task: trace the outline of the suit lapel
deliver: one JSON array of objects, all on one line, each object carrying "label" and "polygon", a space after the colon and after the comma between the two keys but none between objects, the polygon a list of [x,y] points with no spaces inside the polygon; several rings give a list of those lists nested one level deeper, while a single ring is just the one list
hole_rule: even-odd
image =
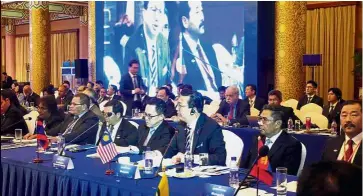
[{"label": "suit lapel", "polygon": [[161,128],[162,130],[164,126],[163,125],[164,122],[163,121],[155,131],[149,140],[149,142],[153,140],[157,137],[158,137],[161,131]]},{"label": "suit lapel", "polygon": [[358,162],[362,160],[362,142],[359,147],[358,151],[357,151],[353,161],[353,163],[357,165],[361,165],[361,162]]},{"label": "suit lapel", "polygon": [[87,111],[83,116],[79,118],[74,126],[73,125],[72,132],[73,132],[77,130],[79,126],[83,123],[83,120],[87,117],[88,117],[90,111]]},{"label": "suit lapel", "polygon": [[280,148],[283,143],[283,139],[284,139],[286,133],[283,130],[280,135],[276,140],[269,151],[268,155],[270,159],[271,158],[275,155],[273,154],[277,154],[274,152],[277,152]]},{"label": "suit lapel", "polygon": [[140,140],[139,143],[142,147],[149,133],[150,128],[145,125],[143,126],[145,126],[144,130],[141,134],[141,136],[139,140]]},{"label": "suit lapel", "polygon": [[330,149],[333,157],[336,161],[338,157],[342,146],[344,142],[345,138],[344,135],[345,137],[344,133],[343,135],[337,138],[338,142],[333,142],[333,147],[334,148]]},{"label": "suit lapel", "polygon": [[192,151],[194,154],[194,151],[198,142],[199,136],[202,130],[202,128],[204,124],[204,118],[203,114],[201,114],[197,122],[194,132],[193,142]]}]

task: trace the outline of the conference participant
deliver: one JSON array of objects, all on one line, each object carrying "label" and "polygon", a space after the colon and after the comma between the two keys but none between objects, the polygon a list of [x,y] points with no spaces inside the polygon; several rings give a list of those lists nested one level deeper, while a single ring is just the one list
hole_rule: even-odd
[{"label": "conference participant", "polygon": [[166,109],[164,114],[165,118],[170,118],[177,115],[177,110],[176,112],[175,106],[173,102],[169,97],[170,92],[168,88],[164,87],[160,87],[156,97],[162,100],[166,103]]},{"label": "conference participant", "polygon": [[58,88],[58,97],[56,98],[57,104],[59,109],[63,111],[67,111],[70,104],[73,98],[73,93],[67,93],[70,92],[65,85],[60,85]]},{"label": "conference participant", "polygon": [[299,177],[297,187],[296,195],[299,196],[345,196],[362,195],[362,168],[357,166],[352,165],[348,163],[341,161],[328,162],[324,161],[324,162],[315,163],[305,168]]},{"label": "conference participant", "polygon": [[40,104],[39,103],[40,96],[34,92],[33,91],[30,86],[31,85],[25,85],[23,89],[24,95],[25,96],[24,99],[26,105],[30,106],[30,103],[34,103],[35,108],[36,107]]},{"label": "conference participant", "polygon": [[86,87],[89,89],[93,89],[94,87],[94,83],[90,81],[88,81]]},{"label": "conference participant", "polygon": [[[64,115],[58,109],[56,100],[55,100],[54,96],[49,95],[41,97],[39,105],[38,110],[39,115],[37,120],[38,120],[42,121],[44,129],[46,134],[48,134],[48,132],[54,132],[54,129],[57,129],[63,121],[64,119]],[[24,137],[24,139],[36,139],[37,132],[34,129],[34,134],[27,133]]]},{"label": "conference participant", "polygon": [[104,113],[105,118],[107,125],[102,127],[101,131],[98,132],[96,138],[97,138],[96,143],[97,145],[105,130],[106,131],[107,129],[110,133],[112,139],[117,146],[119,146],[126,147],[131,145],[136,146],[138,141],[138,133],[136,127],[131,124],[123,115],[124,109],[120,101],[116,100],[111,100],[105,104],[103,113]]},{"label": "conference participant", "polygon": [[132,109],[136,108],[141,109],[142,107],[141,97],[145,94],[145,90],[146,88],[140,75],[138,75],[139,67],[140,66],[138,61],[136,60],[132,60],[129,64],[129,71],[127,74],[123,75],[120,84],[120,91],[123,96],[125,104],[127,105],[127,109],[126,113],[127,117],[132,115]]},{"label": "conference participant", "polygon": [[179,4],[179,20],[181,25],[182,35],[182,54],[178,54],[182,57],[179,61],[184,63],[181,68],[177,69],[179,76],[177,77],[184,77],[182,80],[176,79],[176,81],[189,84],[193,84],[193,90],[201,90],[205,92],[213,92],[218,93],[217,89],[222,83],[221,74],[218,68],[218,64],[215,52],[211,45],[201,41],[200,38],[205,33],[204,16],[202,2],[196,1],[181,1]]},{"label": "conference participant", "polygon": [[221,102],[225,100],[225,94],[227,87],[223,86],[220,86],[218,89],[219,94],[220,98],[220,100]]},{"label": "conference participant", "polygon": [[314,103],[322,107],[323,107],[323,102],[324,102],[322,98],[316,95],[317,88],[318,86],[316,82],[311,80],[307,82],[306,87],[306,95],[305,95],[301,98],[300,99],[297,106],[297,108],[299,111],[301,107],[305,105],[310,103]]},{"label": "conference participant", "polygon": [[292,175],[296,175],[298,171],[300,163],[302,147],[300,142],[286,132],[281,129],[282,121],[283,114],[280,106],[270,105],[266,105],[263,109],[258,122],[260,126],[261,134],[260,136],[254,138],[246,159],[243,161],[241,166],[244,168],[250,168],[257,157],[258,153],[257,145],[260,139],[269,149],[268,158],[272,171],[275,171],[277,167],[286,167],[288,174]]},{"label": "conference participant", "polygon": [[260,111],[261,111],[263,107],[265,104],[265,100],[261,98],[256,96],[256,85],[252,84],[247,84],[245,89],[245,93],[246,97],[244,100],[248,102],[251,108],[254,108]]},{"label": "conference participant", "polygon": [[282,99],[282,93],[278,90],[271,90],[268,94],[268,105],[273,105],[280,106],[283,113],[282,119],[282,123],[281,128],[287,128],[287,126],[289,118],[291,118],[295,123],[295,120],[298,120],[294,113],[293,108],[289,107],[286,107],[281,105]]},{"label": "conference participant", "polygon": [[15,129],[22,129],[22,134],[24,135],[28,133],[28,129],[24,119],[23,118],[23,113],[16,105],[12,100],[13,100],[17,101],[16,96],[12,90],[8,89],[5,89],[1,90],[1,135],[12,135],[12,137],[15,133]]},{"label": "conference participant", "polygon": [[[241,125],[247,125],[249,124],[246,116],[251,114],[250,113],[250,107],[248,103],[240,99],[239,98],[239,89],[235,86],[229,86],[226,91],[225,95],[226,99],[221,103],[219,108],[216,113],[211,116],[212,118],[218,122],[228,123],[230,125],[234,125],[232,124],[238,123]],[[224,117],[227,116],[227,118]]]},{"label": "conference participant", "polygon": [[328,128],[331,128],[331,124],[334,120],[337,124],[338,129],[340,126],[340,114],[342,106],[344,102],[344,101],[342,98],[342,93],[340,89],[338,88],[330,88],[328,91],[328,104],[323,107],[323,113],[322,113],[328,120]]},{"label": "conference participant", "polygon": [[141,152],[146,150],[146,147],[150,147],[152,151],[158,151],[156,154],[161,155],[165,152],[166,148],[169,143],[171,138],[175,132],[173,127],[172,127],[164,120],[165,116],[164,116],[166,109],[166,105],[164,101],[160,99],[156,98],[151,98],[147,103],[145,110],[145,120],[146,124],[138,127],[138,144],[137,146]]},{"label": "conference participant", "polygon": [[3,72],[2,75],[2,88],[5,89],[11,88],[12,84],[13,84],[13,80],[11,76],[8,76],[6,72]]},{"label": "conference participant", "polygon": [[109,85],[108,90],[107,88],[107,92],[108,100],[116,100],[120,101],[122,99],[121,96],[120,96],[116,94],[118,90],[117,87],[118,86],[113,85]]},{"label": "conference participant", "polygon": [[[99,118],[91,111],[89,110],[90,104],[90,100],[88,96],[82,93],[77,93],[73,98],[69,106],[69,111],[61,125],[56,129],[47,132],[48,135],[53,136],[58,136],[58,134],[62,134],[65,139],[66,144],[71,141],[74,144],[94,144],[98,127]],[[87,131],[87,133],[83,132]]]},{"label": "conference participant", "polygon": [[[140,63],[140,75],[148,82],[145,82],[148,87],[148,96],[155,96],[156,88],[165,84],[169,83],[170,74],[170,50],[168,41],[161,33],[163,23],[162,18],[165,13],[165,3],[162,1],[144,1],[144,8],[142,12],[143,18],[143,23],[130,38],[126,44],[125,65],[132,59],[137,59]],[[121,73],[127,73],[126,69]]]},{"label": "conference participant", "polygon": [[103,86],[101,89],[100,87],[98,98],[97,100],[98,104],[99,104],[107,100],[109,100],[109,98],[107,96],[107,91]]},{"label": "conference participant", "polygon": [[175,100],[176,97],[173,92],[173,87],[170,83],[163,86],[169,89],[169,98],[173,100]]},{"label": "conference participant", "polygon": [[48,86],[43,88],[42,90],[43,96],[51,96],[55,97],[55,95],[54,86],[51,84],[49,85]]},{"label": "conference participant", "polygon": [[340,120],[342,128],[344,132],[341,136],[333,138],[327,141],[322,157],[322,159],[330,161],[335,160],[342,160],[362,167],[362,109],[362,105],[361,101],[357,101],[349,100],[343,104],[340,116]]},{"label": "conference participant", "polygon": [[87,88],[83,93],[87,95],[90,99],[90,105],[89,110],[93,112],[99,119],[101,122],[105,122],[105,119],[103,114],[100,109],[96,99],[97,99],[97,96],[95,91],[91,88]]},{"label": "conference participant", "polygon": [[83,90],[84,92],[87,88],[88,87],[84,85],[80,85],[80,87],[79,85],[76,91],[76,93],[83,93]]},{"label": "conference participant", "polygon": [[24,99],[25,97],[23,93],[23,88],[16,82],[15,81],[12,85],[12,89],[13,91],[16,95],[19,101],[19,103],[24,104]]},{"label": "conference participant", "polygon": [[94,90],[97,94],[99,97],[100,90],[105,87],[102,85],[104,85],[102,81],[100,80],[96,80],[95,84],[93,90],[94,88]]},{"label": "conference participant", "polygon": [[180,120],[187,124],[178,130],[179,132],[172,142],[172,143],[166,155],[168,158],[172,157],[172,161],[176,164],[181,162],[185,152],[189,150],[192,154],[197,155],[201,153],[208,153],[209,161],[208,165],[225,165],[226,157],[226,150],[221,127],[217,123],[202,112],[204,105],[202,95],[198,92],[187,90],[182,91],[180,98],[179,97],[177,107]]}]

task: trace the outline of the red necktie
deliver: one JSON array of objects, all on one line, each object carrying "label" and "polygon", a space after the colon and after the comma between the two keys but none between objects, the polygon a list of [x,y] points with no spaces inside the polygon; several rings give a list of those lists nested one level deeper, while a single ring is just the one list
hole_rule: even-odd
[{"label": "red necktie", "polygon": [[351,157],[353,153],[353,142],[352,140],[348,140],[347,145],[348,143],[348,149],[345,151],[344,160],[345,161],[349,162],[351,159]]},{"label": "red necktie", "polygon": [[228,120],[232,120],[234,115],[234,106],[230,106],[230,112],[229,110]]}]

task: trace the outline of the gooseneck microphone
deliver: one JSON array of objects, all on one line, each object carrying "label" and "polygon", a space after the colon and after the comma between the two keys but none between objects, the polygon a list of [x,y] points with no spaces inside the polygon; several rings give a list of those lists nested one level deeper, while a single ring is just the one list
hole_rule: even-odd
[{"label": "gooseneck microphone", "polygon": [[32,117],[28,117],[23,119],[22,119],[10,125],[5,128],[1,128],[3,129],[7,129],[23,121],[23,120],[27,121],[28,120],[32,120]]}]

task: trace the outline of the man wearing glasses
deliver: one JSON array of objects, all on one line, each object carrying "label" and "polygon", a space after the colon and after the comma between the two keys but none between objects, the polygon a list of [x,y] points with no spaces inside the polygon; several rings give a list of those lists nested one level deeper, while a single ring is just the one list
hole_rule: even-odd
[{"label": "man wearing glasses", "polygon": [[107,126],[103,126],[101,130],[97,133],[96,139],[96,144],[98,144],[100,138],[103,134],[106,129],[110,132],[111,136],[112,139],[117,146],[126,147],[132,145],[136,145],[137,141],[138,135],[136,127],[131,124],[128,120],[124,118],[124,109],[120,101],[116,100],[111,100],[105,104],[103,113],[106,121],[107,122]]},{"label": "man wearing glasses", "polygon": [[247,157],[242,163],[241,165],[243,168],[247,168],[251,167],[258,154],[257,143],[261,140],[263,144],[269,148],[268,158],[272,168],[272,171],[275,171],[277,167],[286,167],[288,170],[288,174],[292,175],[296,175],[298,171],[300,163],[301,157],[302,146],[300,142],[286,132],[281,129],[282,122],[282,118],[283,114],[281,110],[281,106],[273,105],[265,105],[261,114],[258,122],[260,126],[260,131],[261,135],[254,139]]},{"label": "man wearing glasses", "polygon": [[184,153],[188,150],[194,155],[198,155],[201,153],[208,153],[208,165],[225,165],[226,157],[226,150],[221,127],[212,119],[203,113],[204,102],[203,96],[198,92],[187,89],[183,89],[177,105],[178,114],[181,120],[187,124],[183,129],[179,129],[179,133],[173,141],[165,157],[172,157],[172,161],[176,164],[180,163],[184,156]]},{"label": "man wearing glasses", "polygon": [[166,110],[166,105],[164,101],[158,98],[151,98],[147,103],[145,110],[145,122],[146,122],[145,126],[139,126],[138,132],[139,134],[138,144],[137,147],[139,148],[140,152],[145,151],[146,147],[150,147],[152,151],[155,151],[158,155],[162,155],[165,151],[168,144],[175,131],[166,121],[164,121],[165,117],[164,114]]}]

